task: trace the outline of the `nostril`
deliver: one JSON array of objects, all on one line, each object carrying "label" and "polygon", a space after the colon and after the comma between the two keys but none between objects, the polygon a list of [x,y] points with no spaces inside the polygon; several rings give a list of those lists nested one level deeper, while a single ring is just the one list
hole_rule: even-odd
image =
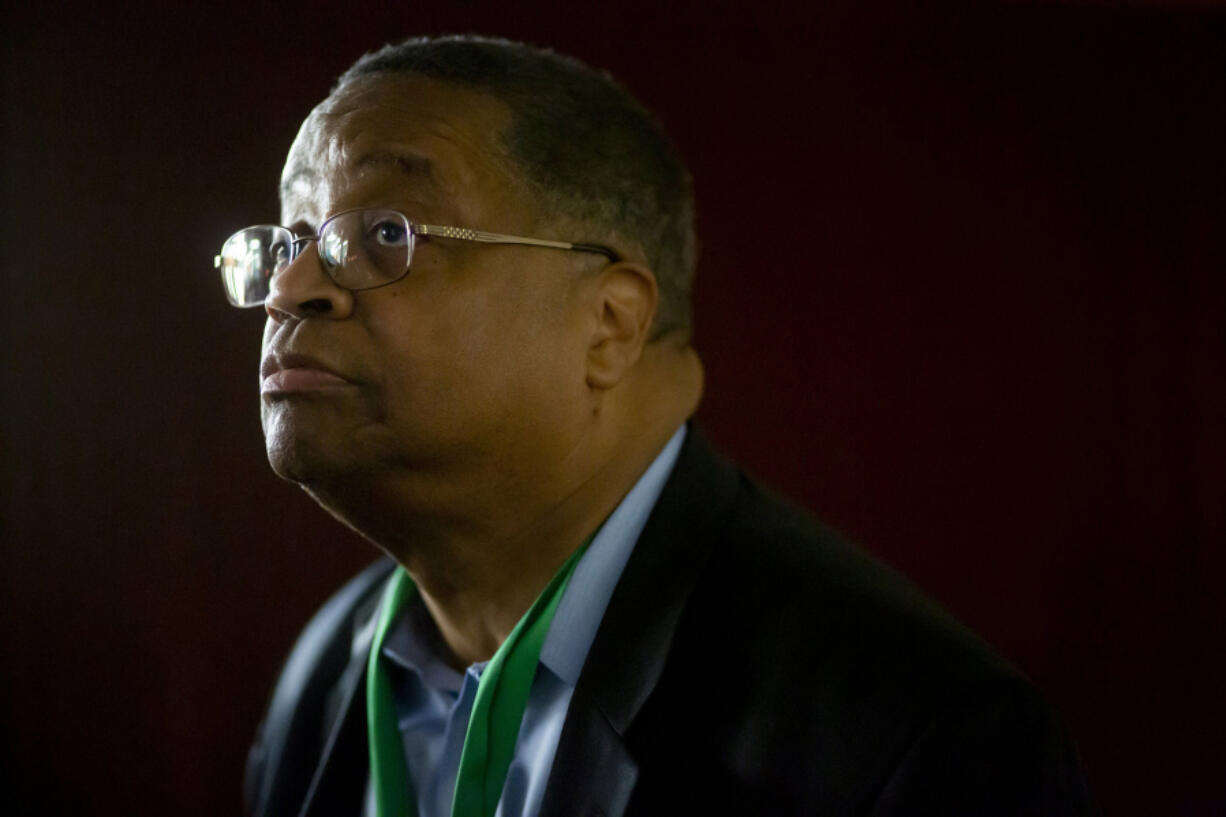
[{"label": "nostril", "polygon": [[304,313],[321,314],[325,314],[332,311],[333,306],[331,300],[324,298],[317,298],[301,302],[299,307]]}]

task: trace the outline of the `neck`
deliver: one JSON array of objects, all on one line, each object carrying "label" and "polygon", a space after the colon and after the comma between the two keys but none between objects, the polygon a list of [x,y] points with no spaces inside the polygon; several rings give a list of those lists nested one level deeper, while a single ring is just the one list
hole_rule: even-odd
[{"label": "neck", "polygon": [[702,367],[692,349],[647,348],[638,364],[619,386],[593,395],[593,407],[550,463],[493,463],[452,479],[424,478],[418,473],[398,472],[361,480],[346,480],[343,486],[303,486],[332,514],[392,555],[410,573],[438,629],[447,662],[458,669],[490,658],[561,565],[596,530],[624,498],[676,430],[695,411],[702,392]]}]

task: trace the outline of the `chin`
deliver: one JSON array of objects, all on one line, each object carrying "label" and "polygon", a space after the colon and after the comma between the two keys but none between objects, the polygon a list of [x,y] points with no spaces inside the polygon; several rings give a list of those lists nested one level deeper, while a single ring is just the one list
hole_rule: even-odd
[{"label": "chin", "polygon": [[295,425],[265,413],[264,424],[266,451],[271,469],[282,479],[298,483],[316,482],[338,476],[351,469],[352,464],[345,461],[346,446],[342,444],[331,444],[325,435],[309,433]]},{"label": "chin", "polygon": [[289,444],[269,439],[265,441],[269,463],[274,473],[283,479],[301,484],[325,479],[329,473],[336,470],[336,463],[330,462],[316,451],[304,450],[302,446]]}]

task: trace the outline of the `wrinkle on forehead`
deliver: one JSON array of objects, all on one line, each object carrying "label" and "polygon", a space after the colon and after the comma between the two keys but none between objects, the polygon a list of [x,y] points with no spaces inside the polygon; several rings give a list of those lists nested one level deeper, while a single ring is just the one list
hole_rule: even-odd
[{"label": "wrinkle on forehead", "polygon": [[[441,82],[416,78],[382,76],[359,81],[326,99],[309,114],[292,146],[281,181],[282,219],[317,223],[368,176],[393,170],[408,183],[421,186],[421,194],[459,201],[472,192],[519,188],[500,136],[512,116],[504,104],[484,93]],[[348,202],[344,206],[366,206]]]}]

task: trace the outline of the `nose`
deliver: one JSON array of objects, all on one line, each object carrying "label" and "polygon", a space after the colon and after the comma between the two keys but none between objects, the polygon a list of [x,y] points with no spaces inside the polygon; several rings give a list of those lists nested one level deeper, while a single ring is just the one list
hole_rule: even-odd
[{"label": "nose", "polygon": [[315,246],[305,246],[292,261],[272,277],[268,296],[265,300],[265,308],[268,315],[275,322],[282,323],[288,320],[311,317],[341,320],[348,318],[353,313],[354,301],[353,292],[337,285],[325,271],[322,260]]}]

